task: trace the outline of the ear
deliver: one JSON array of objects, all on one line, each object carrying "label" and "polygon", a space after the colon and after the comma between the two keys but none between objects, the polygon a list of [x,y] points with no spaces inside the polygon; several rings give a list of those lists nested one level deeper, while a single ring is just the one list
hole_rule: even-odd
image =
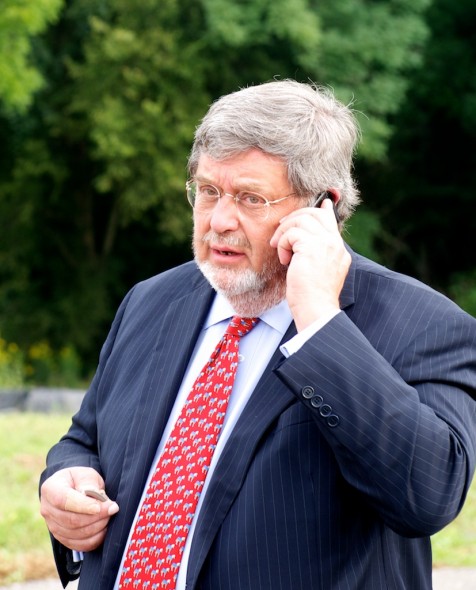
[{"label": "ear", "polygon": [[329,196],[335,205],[340,201],[340,193],[338,189],[334,188],[330,187],[332,188],[327,189],[327,192]]}]

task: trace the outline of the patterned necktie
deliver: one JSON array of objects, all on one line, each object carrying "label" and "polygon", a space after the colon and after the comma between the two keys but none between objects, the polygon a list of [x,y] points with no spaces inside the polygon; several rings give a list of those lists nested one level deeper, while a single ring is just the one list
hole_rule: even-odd
[{"label": "patterned necktie", "polygon": [[242,318],[234,316],[222,338],[217,345],[211,357],[196,380],[166,443],[146,492],[126,555],[119,585],[120,589],[164,588],[171,590],[175,588],[182,555],[189,530],[223,423],[237,368],[239,340],[258,323],[258,318]]}]

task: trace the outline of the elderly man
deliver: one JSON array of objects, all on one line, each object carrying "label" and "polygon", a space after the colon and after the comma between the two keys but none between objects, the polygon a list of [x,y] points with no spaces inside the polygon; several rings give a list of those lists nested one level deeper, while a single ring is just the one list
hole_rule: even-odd
[{"label": "elderly man", "polygon": [[352,159],[359,133],[351,110],[323,88],[286,79],[250,87],[220,98],[208,111],[197,130],[189,162],[188,199],[194,211],[193,261],[136,285],[123,300],[102,351],[97,372],[67,435],[50,451],[41,486],[41,510],[50,531],[59,573],[64,585],[80,573],[79,589],[165,588],[179,590],[428,590],[432,587],[430,536],[453,520],[462,507],[476,464],[476,321],[443,296],[415,280],[391,271],[349,250],[340,232],[359,200],[352,174]]}]

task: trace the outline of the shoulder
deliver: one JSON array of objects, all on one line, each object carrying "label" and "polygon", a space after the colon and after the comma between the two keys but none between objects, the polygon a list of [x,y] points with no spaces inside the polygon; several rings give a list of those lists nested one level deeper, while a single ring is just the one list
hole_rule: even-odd
[{"label": "shoulder", "polygon": [[456,318],[474,329],[476,325],[476,320],[462,309],[446,295],[417,279],[392,270],[351,251],[352,259],[351,270],[349,274],[349,281],[356,314],[378,318],[383,322],[386,318],[403,324],[407,321],[422,327],[432,322],[445,321]]},{"label": "shoulder", "polygon": [[134,296],[139,297],[146,297],[160,293],[164,296],[172,297],[182,295],[191,291],[209,286],[208,283],[198,268],[195,262],[191,261],[163,272],[136,284],[133,288]]},{"label": "shoulder", "polygon": [[210,299],[214,292],[194,261],[186,263],[163,272],[138,283],[132,287],[123,300],[117,314],[118,321],[131,317],[138,321],[141,317],[147,318],[161,313],[170,305],[177,301],[197,302],[202,299]]},{"label": "shoulder", "polygon": [[210,289],[209,285],[205,278],[200,271],[195,262],[187,262],[184,264],[172,268],[138,283],[132,288],[133,297],[146,298],[159,296],[168,299],[173,299],[203,288]]},{"label": "shoulder", "polygon": [[434,303],[439,302],[444,306],[448,306],[456,311],[457,305],[445,295],[434,288],[413,277],[395,271],[388,268],[352,251],[352,264],[355,275],[354,280],[355,289],[358,293],[364,289],[368,289],[370,285],[378,293],[394,302],[398,296],[404,296],[410,298],[416,297],[421,299],[430,300]]}]

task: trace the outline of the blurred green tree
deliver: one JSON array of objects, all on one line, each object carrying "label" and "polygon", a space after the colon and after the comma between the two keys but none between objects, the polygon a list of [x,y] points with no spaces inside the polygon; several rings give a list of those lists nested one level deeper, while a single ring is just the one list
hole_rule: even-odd
[{"label": "blurred green tree", "polygon": [[[430,0],[388,0],[378,3],[368,0],[148,0],[135,3],[125,0],[67,0],[60,18],[35,45],[34,64],[46,82],[29,110],[21,116],[0,111],[0,135],[5,155],[0,161],[0,332],[24,345],[46,338],[55,346],[72,343],[92,366],[117,302],[135,281],[189,258],[190,213],[183,196],[186,160],[196,124],[214,98],[243,86],[281,76],[313,81],[334,87],[338,97],[366,113],[360,117],[365,137],[359,157],[368,163],[384,162],[394,123],[392,119],[405,98],[411,73],[420,62],[427,32],[423,15]],[[369,210],[352,223],[351,229],[369,253],[380,230],[379,219]]]},{"label": "blurred green tree", "polygon": [[8,108],[24,110],[30,105],[34,94],[43,85],[43,79],[41,73],[33,64],[30,57],[35,36],[42,32],[47,26],[56,20],[64,0],[36,0],[32,2],[25,0],[2,0],[0,10],[0,99]]},{"label": "blurred green tree", "polygon": [[380,219],[386,233],[380,233],[377,245],[386,264],[421,278],[454,298],[472,314],[476,315],[476,295],[474,241],[476,233],[476,38],[473,24],[476,18],[476,4],[470,0],[454,3],[449,0],[435,0],[427,14],[427,22],[430,32],[420,68],[414,70],[408,78],[410,89],[399,111],[392,116],[391,123],[395,129],[388,151],[388,159],[376,166],[360,162],[359,175],[368,188],[366,201]]}]

